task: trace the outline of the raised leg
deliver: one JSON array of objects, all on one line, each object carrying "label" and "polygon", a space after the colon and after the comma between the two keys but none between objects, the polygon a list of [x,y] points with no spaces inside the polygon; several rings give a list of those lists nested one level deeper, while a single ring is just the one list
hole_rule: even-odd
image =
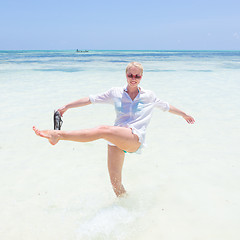
[{"label": "raised leg", "polygon": [[139,148],[141,144],[139,142],[138,136],[132,133],[131,129],[123,127],[111,126],[101,126],[96,128],[73,131],[69,131],[47,130],[39,130],[33,126],[33,129],[37,135],[48,139],[51,144],[54,145],[60,140],[65,140],[81,142],[88,142],[100,139],[104,139],[111,142],[119,148],[126,151],[130,152],[134,152]]},{"label": "raised leg", "polygon": [[123,196],[127,193],[126,192],[122,184],[122,170],[125,154],[122,150],[115,146],[112,146],[108,145],[108,168],[111,182],[114,191],[118,198],[119,197]]}]

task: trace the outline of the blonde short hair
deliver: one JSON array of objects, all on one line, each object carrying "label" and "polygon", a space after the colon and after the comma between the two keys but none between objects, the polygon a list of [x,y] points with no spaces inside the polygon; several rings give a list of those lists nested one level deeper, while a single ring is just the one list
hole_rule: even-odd
[{"label": "blonde short hair", "polygon": [[130,68],[135,67],[136,67],[141,70],[141,74],[143,74],[143,68],[142,64],[141,64],[137,62],[132,62],[128,64],[126,68],[126,74]]}]

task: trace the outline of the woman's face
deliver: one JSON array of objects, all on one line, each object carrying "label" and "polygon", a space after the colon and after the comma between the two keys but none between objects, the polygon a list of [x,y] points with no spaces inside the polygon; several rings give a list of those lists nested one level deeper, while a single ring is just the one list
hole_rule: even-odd
[{"label": "woman's face", "polygon": [[142,74],[140,69],[134,66],[129,69],[128,70],[126,74],[128,85],[131,87],[137,87],[139,84],[142,78]]}]

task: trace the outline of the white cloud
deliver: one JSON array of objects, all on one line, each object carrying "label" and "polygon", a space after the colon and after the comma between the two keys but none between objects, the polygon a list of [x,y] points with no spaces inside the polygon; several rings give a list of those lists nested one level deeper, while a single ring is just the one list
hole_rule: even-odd
[{"label": "white cloud", "polygon": [[240,37],[239,33],[235,32],[233,35],[234,38],[236,39],[240,39]]}]

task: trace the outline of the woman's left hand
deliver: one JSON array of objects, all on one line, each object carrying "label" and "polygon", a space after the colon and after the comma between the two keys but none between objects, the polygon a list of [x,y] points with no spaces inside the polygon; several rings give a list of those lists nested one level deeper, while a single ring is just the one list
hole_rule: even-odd
[{"label": "woman's left hand", "polygon": [[190,124],[194,124],[195,122],[194,118],[188,115],[184,115],[183,118]]}]

